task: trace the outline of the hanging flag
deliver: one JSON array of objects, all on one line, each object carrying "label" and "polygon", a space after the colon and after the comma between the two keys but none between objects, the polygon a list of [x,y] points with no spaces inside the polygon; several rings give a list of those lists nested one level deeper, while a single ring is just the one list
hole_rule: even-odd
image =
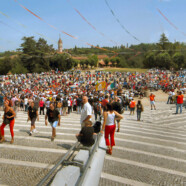
[{"label": "hanging flag", "polygon": [[115,83],[114,82],[112,83],[107,86],[107,90],[110,90],[115,88]]},{"label": "hanging flag", "polygon": [[95,88],[96,88],[96,91],[105,90],[106,89],[106,85],[107,85],[105,81],[98,83],[97,84]]}]

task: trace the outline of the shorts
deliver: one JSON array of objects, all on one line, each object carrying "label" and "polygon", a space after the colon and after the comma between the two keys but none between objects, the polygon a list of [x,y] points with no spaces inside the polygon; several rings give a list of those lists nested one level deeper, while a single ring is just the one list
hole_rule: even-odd
[{"label": "shorts", "polygon": [[57,127],[58,121],[53,121],[55,122],[49,122],[52,127],[55,128]]},{"label": "shorts", "polygon": [[132,111],[136,110],[135,109],[135,107],[129,109]]},{"label": "shorts", "polygon": [[121,119],[117,116],[115,116],[115,120],[118,122],[120,122]]},{"label": "shorts", "polygon": [[155,101],[150,101],[151,106],[152,105],[155,105]]},{"label": "shorts", "polygon": [[31,119],[31,125],[32,127],[35,123],[36,119],[36,117],[32,118]]}]

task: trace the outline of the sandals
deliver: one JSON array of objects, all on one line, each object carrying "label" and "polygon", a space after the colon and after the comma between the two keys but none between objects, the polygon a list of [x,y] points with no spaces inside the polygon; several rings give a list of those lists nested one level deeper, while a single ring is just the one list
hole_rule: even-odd
[{"label": "sandals", "polygon": [[106,153],[110,155],[112,155],[112,149],[107,149]]}]

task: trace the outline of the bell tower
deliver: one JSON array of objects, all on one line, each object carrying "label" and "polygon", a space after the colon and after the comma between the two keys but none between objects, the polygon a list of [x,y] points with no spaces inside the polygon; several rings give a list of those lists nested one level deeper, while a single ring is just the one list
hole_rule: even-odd
[{"label": "bell tower", "polygon": [[63,44],[61,38],[61,36],[59,36],[58,45],[58,52],[61,53],[63,52]]}]

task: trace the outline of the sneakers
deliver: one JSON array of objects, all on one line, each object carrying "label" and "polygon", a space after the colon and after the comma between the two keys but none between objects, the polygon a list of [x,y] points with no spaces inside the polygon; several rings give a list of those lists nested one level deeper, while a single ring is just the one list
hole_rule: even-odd
[{"label": "sneakers", "polygon": [[39,132],[35,129],[31,132],[36,133],[37,133]]},{"label": "sneakers", "polygon": [[29,134],[29,136],[32,136],[32,130]]}]

